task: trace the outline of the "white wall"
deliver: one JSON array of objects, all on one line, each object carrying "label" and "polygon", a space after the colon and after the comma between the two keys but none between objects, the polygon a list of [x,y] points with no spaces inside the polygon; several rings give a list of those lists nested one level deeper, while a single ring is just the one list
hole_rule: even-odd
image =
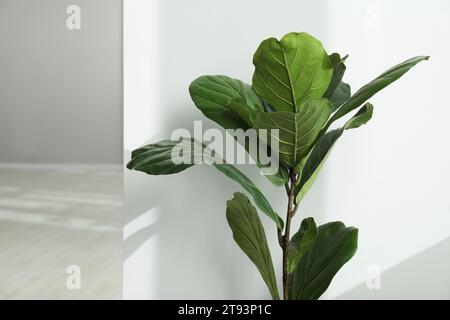
[{"label": "white wall", "polygon": [[[383,271],[416,254],[450,236],[450,201],[448,196],[450,189],[450,162],[448,122],[450,111],[448,100],[448,75],[450,71],[448,60],[450,29],[450,2],[441,0],[423,1],[393,1],[349,0],[343,1],[329,1],[328,12],[330,47],[350,55],[345,79],[356,89],[392,65],[416,55],[431,55],[430,61],[419,64],[401,79],[370,100],[375,106],[373,119],[368,125],[360,129],[346,132],[328,160],[324,173],[326,180],[326,203],[327,219],[338,219],[359,227],[359,248],[354,260],[340,272],[329,290],[329,297],[334,297],[366,279],[368,266],[376,265]],[[414,290],[414,278],[411,274],[411,285],[403,290]]]},{"label": "white wall", "polygon": [[[0,162],[39,163],[121,163],[122,157],[122,7],[120,0],[43,0],[39,1],[15,0],[0,0]],[[81,30],[67,30],[66,25],[67,14],[66,8],[73,3],[81,7]]]},{"label": "white wall", "polygon": [[[321,39],[329,52],[350,53],[346,78],[355,90],[392,65],[414,55],[431,54],[431,61],[418,66],[402,79],[371,100],[375,106],[375,117],[368,126],[346,133],[335,149],[316,184],[305,199],[298,217],[314,216],[320,224],[335,219],[360,228],[360,243],[357,256],[344,267],[332,284],[326,297],[332,298],[365,280],[367,266],[375,264],[385,269],[448,236],[450,205],[446,197],[450,185],[449,154],[446,148],[446,119],[449,114],[445,100],[445,77],[449,67],[445,61],[449,6],[445,1],[412,2],[364,1],[200,1],[153,1],[135,0],[125,4],[125,160],[129,159],[130,150],[147,142],[169,136],[173,129],[183,127],[191,129],[193,120],[206,120],[190,101],[187,88],[191,80],[202,74],[226,74],[249,82],[253,71],[252,55],[260,41],[270,36],[280,37],[289,31],[306,31]],[[225,219],[225,203],[239,187],[208,167],[196,167],[176,176],[152,177],[140,173],[125,171],[125,235],[124,298],[267,298],[268,294],[255,268],[235,244]],[[282,215],[285,210],[284,192],[276,190],[251,168],[245,168]],[[271,222],[263,218],[277,270],[280,271],[280,254]],[[380,28],[372,20],[378,9],[371,5],[379,3],[383,20]]]}]

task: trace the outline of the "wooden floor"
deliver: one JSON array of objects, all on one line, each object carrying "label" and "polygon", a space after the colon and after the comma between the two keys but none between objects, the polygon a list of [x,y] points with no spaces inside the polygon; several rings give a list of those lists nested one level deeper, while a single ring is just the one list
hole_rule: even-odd
[{"label": "wooden floor", "polygon": [[[0,168],[0,299],[120,299],[122,290],[122,221],[121,217],[122,197],[122,174],[120,170],[54,169],[23,169]],[[74,265],[80,268],[80,289],[69,289],[67,285],[69,277],[72,281],[77,274],[67,274],[68,267]]]}]

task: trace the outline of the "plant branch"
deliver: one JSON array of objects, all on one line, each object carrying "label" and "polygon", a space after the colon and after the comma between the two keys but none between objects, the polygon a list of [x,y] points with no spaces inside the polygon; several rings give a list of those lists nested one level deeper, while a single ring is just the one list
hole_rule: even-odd
[{"label": "plant branch", "polygon": [[298,209],[299,205],[298,204],[296,205],[295,206],[292,213],[291,218],[294,217]]},{"label": "plant branch", "polygon": [[278,229],[277,232],[278,238],[278,242],[281,248],[283,249],[284,242],[283,238],[284,239],[283,235],[282,234],[282,230]]},{"label": "plant branch", "polygon": [[288,301],[288,290],[287,286],[288,268],[288,249],[290,238],[290,229],[291,219],[296,210],[298,206],[294,206],[294,198],[295,188],[297,177],[295,173],[291,169],[290,174],[290,184],[287,195],[288,195],[288,202],[286,219],[285,232],[283,237],[282,235],[282,241],[283,263],[283,299]]}]

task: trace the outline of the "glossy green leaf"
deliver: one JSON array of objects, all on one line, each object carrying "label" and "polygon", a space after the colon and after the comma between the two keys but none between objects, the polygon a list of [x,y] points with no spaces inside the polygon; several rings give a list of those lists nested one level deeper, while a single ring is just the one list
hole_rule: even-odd
[{"label": "glossy green leaf", "polygon": [[365,124],[372,118],[373,112],[373,105],[370,103],[366,103],[363,107],[359,109],[357,113],[350,119],[348,120],[344,126],[344,129],[350,129],[357,128]]},{"label": "glossy green leaf", "polygon": [[264,100],[262,100],[263,105],[264,107],[264,111],[267,112],[274,112],[276,111],[274,107],[271,104]]},{"label": "glossy green leaf", "polygon": [[262,111],[260,110],[256,110],[248,105],[248,103],[245,99],[241,97],[237,97],[230,100],[228,104],[228,108],[233,111],[240,116],[241,119],[245,121],[249,128],[253,127],[254,120],[256,116],[256,113]]},{"label": "glossy green leaf", "polygon": [[263,41],[254,54],[253,63],[255,67],[252,84],[254,89],[258,95],[271,104],[276,111],[285,111],[296,112],[301,110],[301,106],[304,102],[321,98],[326,91],[332,78],[333,70],[330,60],[320,41],[306,33],[288,33],[279,41],[274,38],[270,38]]},{"label": "glossy green leaf", "polygon": [[[321,99],[305,102],[298,113],[287,112],[257,113],[254,124],[256,129],[268,129],[269,137],[272,137],[270,129],[278,129],[279,151],[279,158],[282,164],[288,167],[293,167],[308,154],[311,146],[323,126],[331,114],[331,106],[329,101],[325,99]],[[267,141],[270,145],[270,139]]]},{"label": "glossy green leaf", "polygon": [[373,111],[373,105],[367,102],[342,128],[336,129],[328,132],[319,139],[310,154],[305,163],[299,180],[296,186],[295,193],[295,203],[298,204],[309,190],[311,188],[335,143],[341,136],[345,129],[349,129],[356,128],[366,123],[371,119]]},{"label": "glossy green leaf", "polygon": [[346,263],[353,257],[357,249],[358,230],[353,227],[347,227],[341,222],[330,222],[319,227],[316,241],[310,250],[308,250],[293,271],[288,280],[289,286],[289,299],[296,300],[313,300],[317,299],[326,291],[335,275],[341,268]]},{"label": "glossy green leaf", "polygon": [[271,294],[273,299],[279,299],[277,284],[270,251],[268,245],[264,229],[256,211],[246,196],[241,193],[235,193],[233,199],[227,201],[226,217],[233,234],[234,240],[255,265],[259,271]]},{"label": "glossy green leaf", "polygon": [[[254,127],[254,122],[256,115],[256,111],[247,106],[247,102],[242,98],[233,98],[229,104],[229,108],[234,111],[246,122],[249,127]],[[276,186],[284,186],[288,180],[286,171],[288,170],[280,165],[279,171],[273,175],[264,175],[270,182]],[[256,164],[260,168],[265,166],[260,163],[259,159],[256,159]],[[244,147],[248,152],[249,147],[247,143]]]},{"label": "glossy green leaf", "polygon": [[[205,159],[212,164],[212,159],[208,156],[211,152],[204,152],[207,148],[191,139],[183,139],[180,141],[174,141],[166,140],[153,144],[142,147],[132,152],[132,159],[127,165],[128,169],[139,171],[152,175],[166,175],[180,172],[194,165],[199,164]],[[240,184],[253,198],[257,207],[276,223],[278,229],[283,229],[283,221],[279,215],[275,212],[266,198],[250,179],[233,166],[225,163],[223,159],[217,157],[218,163],[214,163],[214,167],[231,179]],[[185,163],[175,163],[172,159],[172,153],[175,147],[179,149],[180,161]]]},{"label": "glossy green leaf", "polygon": [[[272,176],[268,175],[269,179],[271,178],[269,177],[277,177],[277,183],[279,183],[279,186],[285,185],[289,180],[289,173],[287,168],[285,167],[280,163],[279,170],[276,175]],[[276,184],[274,180],[273,182],[275,184]]]},{"label": "glossy green leaf", "polygon": [[332,64],[333,68],[333,73],[331,81],[324,95],[324,97],[330,100],[341,81],[346,70],[346,67],[342,59],[338,53],[333,53],[333,54],[329,56],[331,64]]},{"label": "glossy green leaf", "polygon": [[180,160],[184,163],[175,164],[172,160],[172,152],[176,145],[177,146],[183,149],[184,148],[191,150],[193,141],[188,139],[184,139],[181,141],[177,141],[165,140],[144,146],[132,151],[132,156],[127,165],[127,169],[144,172],[151,175],[166,175],[180,172],[194,165],[200,163],[198,157],[194,157],[194,153],[182,153]]},{"label": "glossy green leaf", "polygon": [[278,229],[281,230],[283,227],[283,221],[272,208],[270,204],[266,198],[262,193],[248,177],[241,172],[235,167],[231,165],[227,164],[214,164],[217,170],[218,170],[228,177],[241,185],[252,197],[259,209],[263,211],[266,215],[276,223]]},{"label": "glossy green leaf", "polygon": [[[278,187],[285,186],[286,183],[288,183],[289,177],[287,168],[280,164],[279,165],[279,169],[277,173],[272,175],[268,174],[264,175],[272,184]],[[266,165],[266,166],[259,163],[257,163],[258,168],[270,167],[270,165]]]},{"label": "glossy green leaf", "polygon": [[369,83],[364,86],[355,93],[348,101],[343,104],[331,118],[323,130],[324,133],[332,123],[360,106],[375,94],[402,76],[409,70],[418,63],[424,60],[428,60],[429,56],[418,56],[405,61],[391,68]]},{"label": "glossy green leaf", "polygon": [[244,106],[257,111],[264,111],[262,103],[249,84],[246,84],[239,80],[234,79],[221,75],[208,75],[199,77],[190,84],[189,91],[192,99],[197,107],[203,114],[223,127],[227,129],[235,129],[240,128],[245,129],[249,127],[244,120],[234,111],[229,109],[229,102],[235,98],[241,98],[246,102]]},{"label": "glossy green leaf", "polygon": [[299,231],[292,237],[289,243],[288,250],[288,273],[292,273],[295,268],[301,259],[305,254],[314,244],[316,240],[317,236],[317,228],[314,219],[311,217],[303,220],[300,227]]},{"label": "glossy green leaf", "polygon": [[307,193],[314,183],[332,148],[337,140],[343,133],[343,128],[333,130],[327,133],[319,139],[311,153],[307,159],[302,171],[300,179],[296,186],[295,195],[295,203],[299,204],[305,195]]},{"label": "glossy green leaf", "polygon": [[330,98],[330,100],[332,108],[332,112],[334,112],[344,103],[351,97],[351,90],[350,85],[341,81],[337,87],[333,94]]}]

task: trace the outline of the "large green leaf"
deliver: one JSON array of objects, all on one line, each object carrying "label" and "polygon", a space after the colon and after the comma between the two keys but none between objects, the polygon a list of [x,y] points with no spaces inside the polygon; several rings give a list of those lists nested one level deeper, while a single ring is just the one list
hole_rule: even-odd
[{"label": "large green leaf", "polygon": [[279,299],[279,296],[276,279],[271,256],[264,230],[255,208],[252,205],[246,196],[241,193],[235,193],[233,199],[227,201],[226,217],[233,234],[234,239],[238,245],[255,265],[258,269],[270,292],[273,299]]},{"label": "large green leaf", "polygon": [[317,228],[314,220],[311,216],[310,218],[305,218],[302,222],[299,230],[291,239],[289,243],[288,250],[288,273],[290,273],[294,270],[298,263],[305,254],[314,244],[316,240],[317,236]]},{"label": "large green leaf", "polygon": [[341,81],[334,92],[330,98],[331,105],[332,107],[332,112],[334,112],[344,103],[351,97],[351,90],[350,85]]},{"label": "large green leaf", "polygon": [[[234,111],[246,122],[249,127],[254,127],[254,122],[257,112],[248,106],[246,100],[242,98],[233,98],[228,105],[230,109]],[[287,183],[288,179],[286,171],[288,170],[280,165],[279,170],[276,174],[270,175],[264,175],[268,180],[276,186],[283,186]],[[258,156],[256,157],[259,159],[254,159],[258,167],[261,168],[265,166],[261,163]],[[248,153],[249,147],[248,142],[244,146]],[[259,140],[258,142],[258,148],[259,146]],[[270,149],[270,147],[267,148]]]},{"label": "large green leaf", "polygon": [[251,121],[251,116],[264,110],[262,102],[255,94],[250,86],[238,80],[223,76],[202,76],[192,82],[189,89],[193,100],[196,105],[206,116],[220,124],[227,129],[249,129],[252,125]]},{"label": "large green leaf", "polygon": [[278,187],[283,186],[289,181],[289,176],[288,169],[281,164],[279,164],[279,169],[277,173],[273,175],[265,175],[266,178],[273,184]]},{"label": "large green leaf", "polygon": [[175,164],[172,160],[172,151],[177,146],[185,150],[191,150],[193,145],[193,140],[187,139],[183,139],[180,141],[165,140],[144,146],[132,151],[131,160],[127,163],[127,168],[131,170],[135,170],[144,172],[150,175],[165,175],[177,173],[182,171],[200,162],[201,158],[193,156],[195,152],[189,153],[182,153],[180,159],[183,163]]},{"label": "large green leaf", "polygon": [[360,108],[356,114],[345,123],[344,128],[345,129],[350,129],[357,128],[361,126],[366,124],[372,117],[373,113],[373,106],[371,103],[367,103],[362,107]]},{"label": "large green leaf", "polygon": [[246,102],[243,106],[256,111],[264,111],[262,103],[251,87],[239,80],[234,79],[221,75],[208,75],[199,77],[190,84],[189,91],[192,99],[199,110],[207,117],[216,122],[223,127],[227,129],[236,129],[240,128],[245,129],[249,127],[246,123],[235,111],[229,109],[229,102],[235,98],[241,98]]},{"label": "large green leaf", "polygon": [[330,60],[320,41],[306,33],[288,33],[279,41],[274,38],[270,38],[263,41],[254,54],[253,63],[255,67],[252,84],[257,94],[272,105],[276,111],[286,111],[295,112],[300,111],[302,105],[305,101],[317,99],[321,98],[326,91],[332,78],[333,70]]},{"label": "large green leaf", "polygon": [[[319,99],[305,102],[297,113],[287,112],[257,113],[254,123],[256,129],[268,129],[269,136],[271,139],[271,129],[279,129],[279,159],[286,167],[294,167],[303,157],[307,155],[312,144],[323,126],[331,114],[331,106],[329,101],[325,99]],[[270,144],[270,140],[265,142]]]},{"label": "large green leaf", "polygon": [[354,255],[357,249],[358,230],[353,227],[347,227],[341,222],[330,222],[319,227],[316,241],[310,250],[308,250],[289,277],[288,281],[289,287],[289,299],[296,300],[313,300],[317,299],[326,291],[335,275],[345,263],[349,261]]},{"label": "large green leaf", "polygon": [[337,140],[343,133],[343,128],[333,130],[327,133],[319,139],[311,153],[306,161],[302,171],[300,179],[296,186],[295,194],[295,203],[298,205],[314,183],[332,148]]},{"label": "large green leaf", "polygon": [[[128,169],[140,171],[152,175],[166,175],[180,172],[205,160],[212,164],[213,160],[209,155],[211,154],[205,147],[191,139],[186,138],[179,141],[174,141],[166,140],[156,143],[147,145],[132,152],[132,159],[127,165]],[[253,198],[257,206],[271,219],[276,223],[278,229],[283,229],[283,221],[279,215],[274,211],[269,202],[259,189],[255,186],[253,182],[236,168],[230,164],[225,163],[223,159],[216,157],[217,162],[213,163],[214,167],[231,179],[240,184]],[[179,156],[180,163],[174,163],[172,156],[172,152],[174,152],[174,148],[177,148],[177,156]]]},{"label": "large green leaf", "polygon": [[336,89],[341,82],[342,79],[346,69],[346,67],[343,61],[338,53],[333,53],[333,54],[329,56],[331,64],[332,64],[333,68],[333,73],[331,81],[324,95],[325,98],[330,99],[333,95]]},{"label": "large green leaf", "polygon": [[295,193],[296,194],[295,199],[296,204],[298,204],[309,190],[315,181],[320,171],[332,149],[335,143],[342,135],[345,129],[349,129],[356,128],[366,123],[371,119],[373,112],[373,107],[370,103],[366,103],[342,128],[336,129],[326,133],[317,142],[306,161],[302,171],[301,176],[296,186]]},{"label": "large green leaf", "polygon": [[235,167],[231,165],[227,164],[213,164],[217,169],[228,177],[241,185],[252,197],[259,209],[263,211],[270,218],[275,222],[279,230],[282,230],[283,226],[283,221],[279,215],[273,210],[270,204],[266,198],[258,188],[254,184],[248,177],[241,172]]},{"label": "large green leaf", "polygon": [[330,119],[322,132],[326,132],[329,126],[336,120],[342,117],[360,106],[375,94],[405,74],[407,71],[418,63],[424,60],[428,60],[429,56],[418,56],[405,61],[391,68],[369,83],[364,86],[355,93],[348,101],[344,103]]},{"label": "large green leaf", "polygon": [[245,121],[249,128],[253,127],[254,120],[257,112],[262,111],[260,110],[254,110],[256,109],[250,107],[245,99],[241,97],[237,97],[232,99],[231,99],[228,104],[228,109],[232,110],[233,111],[240,116],[241,119]]}]

